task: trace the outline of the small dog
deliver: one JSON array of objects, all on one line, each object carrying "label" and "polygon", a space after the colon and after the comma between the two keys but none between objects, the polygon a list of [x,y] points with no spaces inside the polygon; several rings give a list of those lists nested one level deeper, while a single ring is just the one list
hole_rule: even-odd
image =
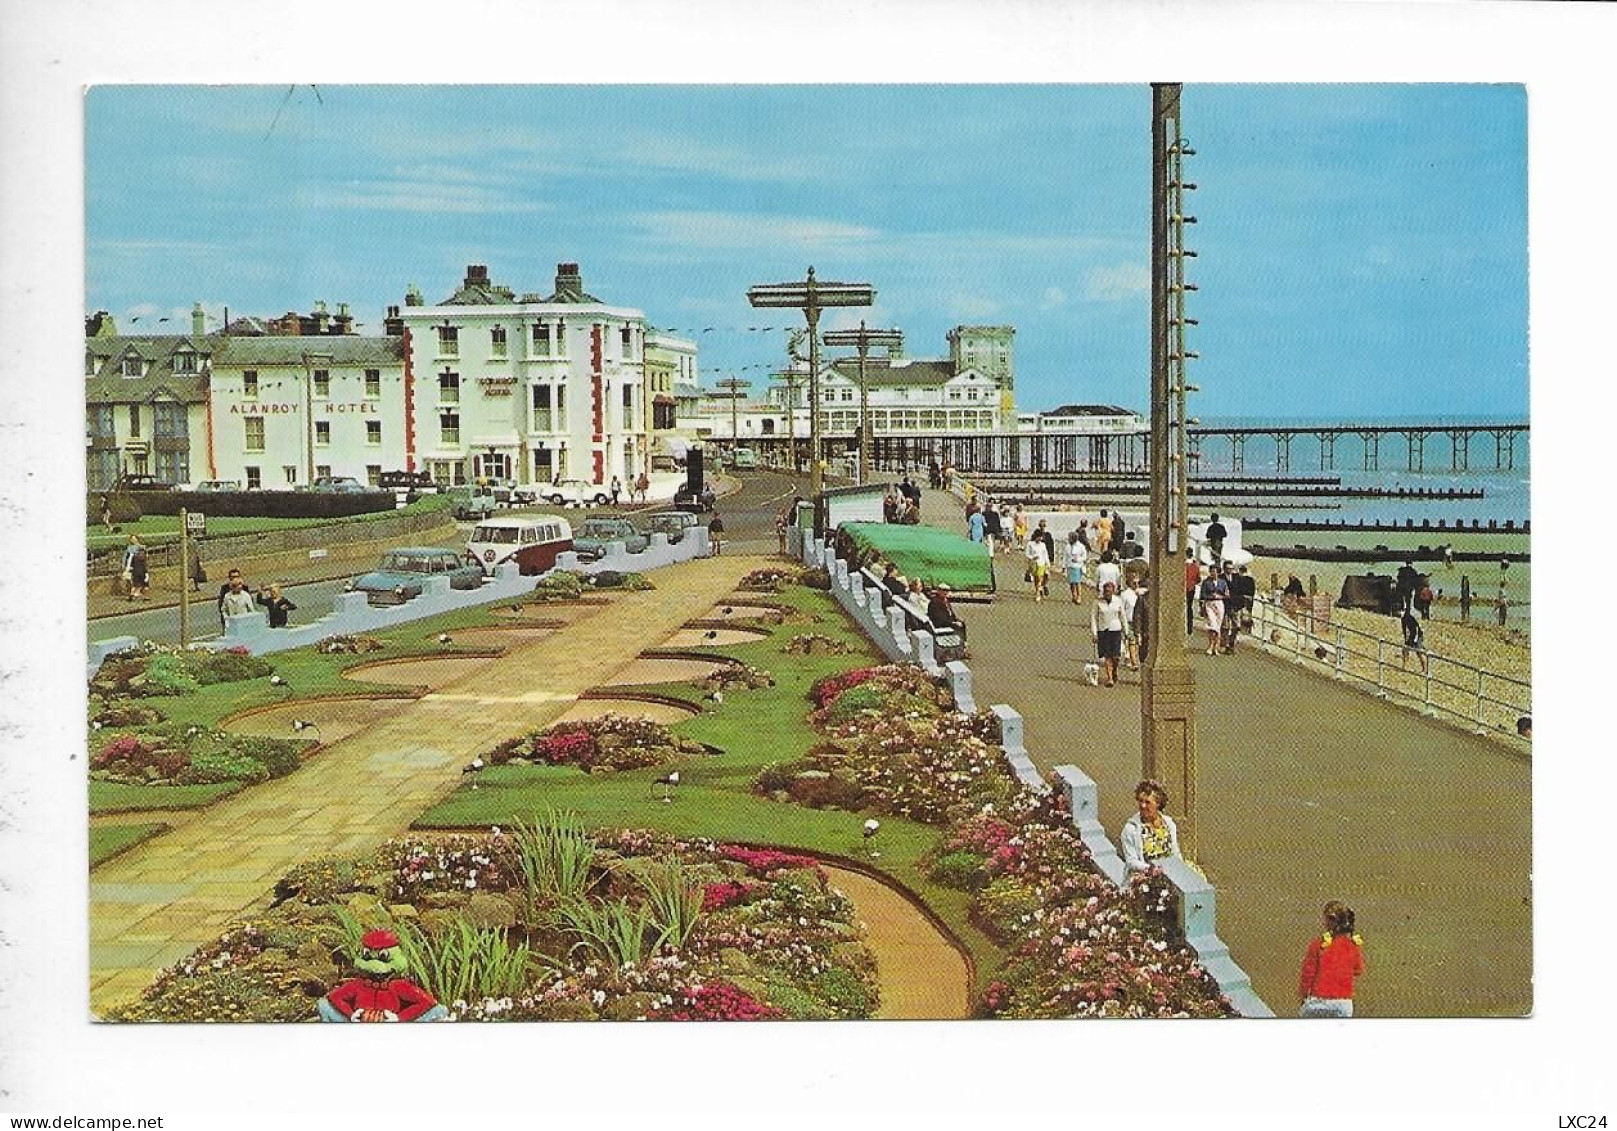
[{"label": "small dog", "polygon": [[1099,663],[1088,662],[1083,665],[1083,672],[1085,681],[1091,686],[1099,686],[1100,668]]}]

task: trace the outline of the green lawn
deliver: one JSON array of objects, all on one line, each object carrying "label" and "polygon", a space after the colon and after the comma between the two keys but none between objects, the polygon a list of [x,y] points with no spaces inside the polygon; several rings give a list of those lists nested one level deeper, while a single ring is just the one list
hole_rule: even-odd
[{"label": "green lawn", "polygon": [[91,780],[89,784],[89,809],[91,813],[131,812],[144,810],[201,808],[242,788],[242,783],[235,782],[182,786],[155,786]]},{"label": "green lawn", "polygon": [[[665,804],[654,782],[667,768],[591,775],[567,767],[501,766],[484,771],[475,790],[466,784],[415,820],[418,829],[507,827],[546,808],[575,811],[591,827],[647,827],[677,835],[770,845],[856,859],[881,871],[930,906],[966,946],[980,972],[994,969],[1004,953],[968,919],[969,894],[934,884],[920,871],[919,859],[940,840],[941,829],[894,817],[883,817],[876,859],[868,858],[861,830],[866,815],[833,809],[817,810],[756,796],[750,786],[758,771],[768,764],[796,760],[821,738],[807,723],[809,686],[820,676],[885,661],[826,594],[796,586],[769,600],[820,616],[819,624],[773,626],[769,639],[709,649],[773,673],[775,687],[726,693],[723,705],[706,704],[704,713],[674,725],[677,733],[721,749],[723,755],[680,763],[681,782],[673,801]],[[856,649],[848,655],[804,657],[781,651],[792,636],[809,631],[841,640]],[[702,694],[686,683],[615,689],[646,692],[698,702]]]},{"label": "green lawn", "polygon": [[166,830],[169,826],[162,823],[140,823],[124,825],[105,825],[92,827],[89,831],[89,864],[93,868],[123,851]]},{"label": "green lawn", "polygon": [[[446,495],[423,497],[402,510],[393,509],[346,517],[279,518],[246,516],[207,516],[208,538],[282,530],[373,521],[399,514],[444,509],[450,506]],[[87,525],[87,546],[91,552],[127,544],[129,534],[139,534],[143,542],[149,547],[177,541],[179,536],[179,515],[144,515],[134,522],[119,523],[119,533],[109,535],[97,519]]]}]

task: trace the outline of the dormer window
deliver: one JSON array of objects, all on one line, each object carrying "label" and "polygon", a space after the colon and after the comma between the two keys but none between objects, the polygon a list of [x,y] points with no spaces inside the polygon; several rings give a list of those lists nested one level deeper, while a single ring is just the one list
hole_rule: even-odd
[{"label": "dormer window", "polygon": [[143,375],[142,359],[138,356],[130,354],[125,356],[122,360],[121,373],[126,378],[137,378]]},{"label": "dormer window", "polygon": [[196,355],[188,351],[183,351],[175,354],[173,358],[173,369],[176,374],[195,374],[197,369],[196,362]]}]

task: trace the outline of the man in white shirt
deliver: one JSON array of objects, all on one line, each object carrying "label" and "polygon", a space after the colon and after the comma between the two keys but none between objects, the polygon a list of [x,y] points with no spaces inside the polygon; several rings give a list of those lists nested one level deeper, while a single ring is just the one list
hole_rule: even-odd
[{"label": "man in white shirt", "polygon": [[1122,589],[1122,570],[1115,560],[1115,555],[1108,549],[1101,554],[1101,561],[1096,570],[1095,581],[1097,593],[1103,591],[1106,585],[1110,582],[1114,593],[1119,593]]}]

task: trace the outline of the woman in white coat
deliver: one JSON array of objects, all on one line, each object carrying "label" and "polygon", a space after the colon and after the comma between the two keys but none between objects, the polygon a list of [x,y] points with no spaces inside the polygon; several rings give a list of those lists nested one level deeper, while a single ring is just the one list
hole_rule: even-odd
[{"label": "woman in white coat", "polygon": [[1135,793],[1138,811],[1126,821],[1122,831],[1122,853],[1127,873],[1145,873],[1161,858],[1181,856],[1175,822],[1163,812],[1169,798],[1163,786],[1155,780],[1145,779],[1138,784]]}]

